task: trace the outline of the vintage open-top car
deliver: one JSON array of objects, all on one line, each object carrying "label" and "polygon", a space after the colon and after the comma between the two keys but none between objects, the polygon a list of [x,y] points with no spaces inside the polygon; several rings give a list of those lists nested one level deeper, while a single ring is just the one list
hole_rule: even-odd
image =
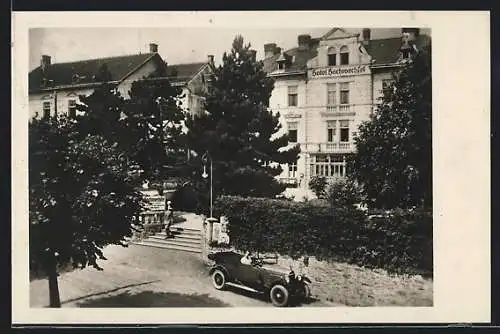
[{"label": "vintage open-top car", "polygon": [[273,305],[280,307],[287,306],[294,302],[300,303],[306,301],[310,298],[310,290],[309,285],[311,281],[303,275],[296,275],[291,268],[284,270],[276,266],[266,264],[263,258],[255,257],[251,257],[251,264],[245,264],[241,262],[243,255],[232,251],[225,251],[209,254],[208,258],[215,262],[209,272],[212,278],[212,282],[214,287],[219,290],[223,289],[228,285],[256,293],[264,294],[269,297]]}]

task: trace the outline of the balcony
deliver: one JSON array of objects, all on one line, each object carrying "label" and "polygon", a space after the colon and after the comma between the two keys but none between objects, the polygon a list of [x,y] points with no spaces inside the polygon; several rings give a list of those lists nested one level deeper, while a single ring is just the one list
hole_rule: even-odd
[{"label": "balcony", "polygon": [[301,143],[300,146],[302,152],[313,153],[317,153],[321,152],[328,153],[351,153],[355,151],[355,146],[353,142],[326,142],[322,143]]},{"label": "balcony", "polygon": [[326,107],[326,111],[322,113],[325,115],[337,115],[342,116],[346,115],[353,116],[355,115],[354,107],[348,104],[343,104],[345,105],[327,105]]}]

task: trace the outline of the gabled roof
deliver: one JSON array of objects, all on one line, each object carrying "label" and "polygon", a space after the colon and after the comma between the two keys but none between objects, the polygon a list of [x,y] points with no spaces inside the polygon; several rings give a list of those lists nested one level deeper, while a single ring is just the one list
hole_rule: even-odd
[{"label": "gabled roof", "polygon": [[206,66],[208,66],[208,62],[195,62],[197,63],[173,64],[174,65],[167,64],[167,76],[170,82],[176,84],[174,83],[179,83],[188,82]]},{"label": "gabled roof", "polygon": [[338,38],[346,38],[359,36],[359,34],[355,33],[350,33],[345,30],[346,29],[335,27],[337,28],[333,28],[323,35],[320,39],[323,40],[327,40],[332,35],[336,32],[339,31],[342,33],[342,36]]},{"label": "gabled roof", "polygon": [[[145,53],[140,54],[102,58],[62,63],[55,63],[48,66],[43,72],[40,66],[29,73],[29,91],[34,92],[53,87],[67,86],[69,87],[74,86],[98,84],[96,77],[103,65],[105,64],[111,76],[111,81],[121,81],[137,70],[152,58],[162,62],[160,56],[156,53]],[[51,81],[49,88],[43,84],[44,78]]]}]

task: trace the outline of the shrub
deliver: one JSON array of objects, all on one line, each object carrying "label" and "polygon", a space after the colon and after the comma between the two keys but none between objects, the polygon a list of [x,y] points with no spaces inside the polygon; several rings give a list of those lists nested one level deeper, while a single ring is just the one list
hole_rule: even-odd
[{"label": "shrub", "polygon": [[432,273],[432,215],[424,211],[404,212],[395,212],[391,215],[378,216],[369,220],[365,213],[351,206],[329,205],[313,205],[309,203],[271,199],[222,196],[215,201],[215,214],[227,216],[230,222],[228,230],[232,245],[237,249],[264,252],[272,252],[297,258],[301,256],[315,256],[318,260],[326,259],[356,264],[362,266],[383,268],[390,272],[419,273]]},{"label": "shrub", "polygon": [[193,186],[189,184],[184,186],[178,186],[172,197],[172,202],[175,210],[180,211],[178,210],[190,212],[201,213],[206,214],[207,209],[209,206],[209,198],[207,194],[205,194]]},{"label": "shrub", "polygon": [[363,199],[361,189],[352,181],[348,179],[339,179],[329,185],[326,190],[326,198],[331,205],[340,206],[351,206],[362,203]]},{"label": "shrub", "polygon": [[309,184],[309,187],[314,193],[318,198],[324,198],[325,194],[325,191],[327,184],[326,178],[323,176],[313,176],[310,180],[308,186]]}]

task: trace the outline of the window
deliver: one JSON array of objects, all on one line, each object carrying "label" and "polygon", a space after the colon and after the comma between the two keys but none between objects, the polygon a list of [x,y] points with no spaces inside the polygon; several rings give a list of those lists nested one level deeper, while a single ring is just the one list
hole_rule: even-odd
[{"label": "window", "polygon": [[340,142],[348,142],[349,140],[349,121],[345,120],[341,121],[340,122]]},{"label": "window", "polygon": [[68,100],[68,113],[69,117],[76,117],[76,100],[72,99],[73,100]]},{"label": "window", "polygon": [[335,106],[336,104],[336,84],[332,84],[327,84],[327,105],[330,106]]},{"label": "window", "polygon": [[45,103],[44,101],[42,105],[43,107],[43,118],[48,118],[50,116],[51,108],[51,102],[47,101]]},{"label": "window", "polygon": [[289,86],[288,89],[288,106],[297,106],[298,104],[298,99],[297,86]]},{"label": "window", "polygon": [[336,121],[327,121],[327,141],[329,142],[333,142],[336,135]]},{"label": "window", "polygon": [[283,70],[285,69],[285,64],[283,62],[279,62],[281,63],[278,63],[278,69]]},{"label": "window", "polygon": [[340,104],[349,104],[349,83],[343,83],[341,84],[340,85]]},{"label": "window", "polygon": [[288,165],[288,177],[291,178],[296,178],[297,176],[297,164],[295,163],[293,163]]},{"label": "window", "polygon": [[336,56],[337,56],[335,48],[334,49],[333,47],[328,49],[328,66],[336,66]]},{"label": "window", "polygon": [[311,160],[310,170],[311,176],[339,177],[344,177],[346,172],[345,163],[345,157],[340,155],[332,155],[321,154],[317,155],[312,155]]},{"label": "window", "polygon": [[393,80],[389,79],[387,80],[383,80],[382,83],[382,92],[384,96],[385,96],[392,91],[392,86]]},{"label": "window", "polygon": [[340,50],[340,64],[343,65],[348,65],[349,63],[349,54],[347,46],[343,46]]},{"label": "window", "polygon": [[297,141],[297,122],[292,122],[294,123],[288,123],[288,130],[289,142],[292,143],[296,143]]}]

